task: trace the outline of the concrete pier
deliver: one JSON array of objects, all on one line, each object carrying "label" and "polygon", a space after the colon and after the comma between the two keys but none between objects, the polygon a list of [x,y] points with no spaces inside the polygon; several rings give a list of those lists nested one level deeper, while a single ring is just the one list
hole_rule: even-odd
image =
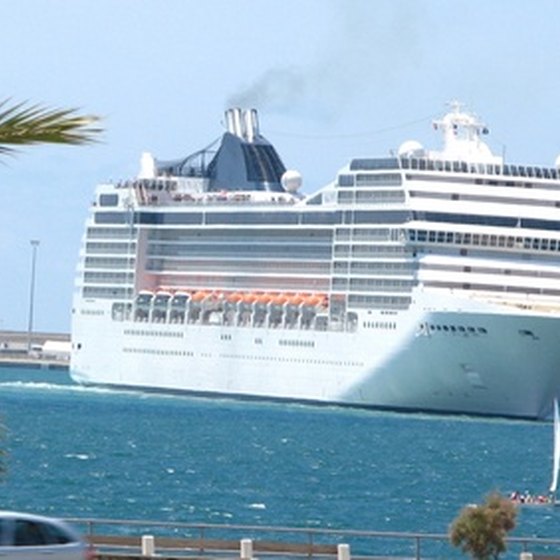
[{"label": "concrete pier", "polygon": [[32,333],[31,339],[26,331],[0,331],[0,367],[17,367],[67,370],[69,366],[71,343],[69,334],[63,333],[50,333],[38,332]]}]

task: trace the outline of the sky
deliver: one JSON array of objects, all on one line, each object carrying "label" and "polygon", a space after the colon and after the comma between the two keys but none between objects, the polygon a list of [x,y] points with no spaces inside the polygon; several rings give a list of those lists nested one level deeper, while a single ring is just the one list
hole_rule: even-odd
[{"label": "sky", "polygon": [[33,331],[69,332],[76,266],[87,213],[96,183],[136,177],[142,152],[147,151],[162,160],[183,157],[208,145],[224,132],[224,109],[233,105],[257,108],[262,134],[275,145],[286,166],[302,173],[305,194],[325,186],[352,157],[385,156],[407,139],[419,140],[426,148],[437,149],[441,143],[430,122],[444,114],[450,100],[461,100],[490,127],[490,148],[510,162],[553,165],[560,151],[560,34],[560,2],[553,0],[236,0],[1,0],[0,60],[3,72],[0,99],[69,108],[101,116],[104,132],[96,145],[84,147],[40,146],[21,149],[16,157],[3,158],[0,167],[0,329],[28,330],[32,252],[30,240],[38,239],[34,298]]}]

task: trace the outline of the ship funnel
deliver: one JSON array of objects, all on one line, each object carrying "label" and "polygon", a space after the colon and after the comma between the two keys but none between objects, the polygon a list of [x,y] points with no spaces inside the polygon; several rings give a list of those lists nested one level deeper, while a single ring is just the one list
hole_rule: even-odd
[{"label": "ship funnel", "polygon": [[225,111],[225,116],[227,131],[232,134],[248,142],[253,142],[259,134],[259,129],[257,111],[254,109],[248,109],[232,108]]},{"label": "ship funnel", "polygon": [[248,109],[244,111],[245,123],[246,140],[249,142],[253,142],[255,138],[259,135],[259,131],[257,111],[254,109]]},{"label": "ship funnel", "polygon": [[225,111],[226,128],[229,133],[234,134],[235,134],[235,123],[233,115],[233,109],[229,109]]}]

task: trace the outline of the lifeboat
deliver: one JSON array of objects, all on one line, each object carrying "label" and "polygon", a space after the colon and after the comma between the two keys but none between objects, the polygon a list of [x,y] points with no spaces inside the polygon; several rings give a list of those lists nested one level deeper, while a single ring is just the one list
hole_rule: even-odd
[{"label": "lifeboat", "polygon": [[256,295],[255,303],[266,305],[267,304],[271,301],[271,297],[270,294],[261,294],[257,296]]},{"label": "lifeboat", "polygon": [[136,302],[139,303],[148,303],[152,300],[154,293],[148,290],[141,290],[138,294],[136,298]]},{"label": "lifeboat", "polygon": [[322,298],[316,295],[306,298],[305,305],[313,306],[317,306],[322,302]]},{"label": "lifeboat", "polygon": [[186,292],[178,291],[173,295],[172,302],[172,306],[181,306],[185,305],[187,301],[191,298],[190,294]]},{"label": "lifeboat", "polygon": [[277,306],[282,306],[286,303],[288,298],[286,296],[278,295],[273,297],[272,297],[270,301],[271,304]]},{"label": "lifeboat", "polygon": [[176,291],[173,295],[174,298],[185,298],[190,299],[191,296],[189,292],[184,291],[180,290],[182,291]]},{"label": "lifeboat", "polygon": [[242,300],[243,296],[243,295],[239,293],[234,292],[232,293],[228,293],[225,297],[226,301],[230,303],[236,303]]},{"label": "lifeboat", "polygon": [[201,302],[205,299],[210,295],[208,292],[202,291],[197,291],[192,294],[191,299],[194,302]]},{"label": "lifeboat", "polygon": [[287,298],[287,303],[288,305],[297,306],[301,305],[304,301],[305,298],[300,295],[295,295]]},{"label": "lifeboat", "polygon": [[154,306],[162,308],[165,308],[170,300],[172,296],[172,293],[160,291],[155,294],[153,301]]},{"label": "lifeboat", "polygon": [[243,294],[242,297],[241,301],[244,303],[251,304],[255,302],[257,297],[257,295],[253,293],[245,293],[247,294]]},{"label": "lifeboat", "polygon": [[168,298],[172,297],[172,293],[171,293],[168,291],[157,291],[155,295],[157,299],[158,298]]}]

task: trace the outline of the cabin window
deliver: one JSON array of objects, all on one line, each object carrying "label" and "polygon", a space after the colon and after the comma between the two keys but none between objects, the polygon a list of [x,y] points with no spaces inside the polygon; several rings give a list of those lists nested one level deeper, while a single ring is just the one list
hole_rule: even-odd
[{"label": "cabin window", "polygon": [[118,205],[118,201],[119,199],[118,194],[101,194],[99,197],[99,205],[103,207],[113,207]]}]

